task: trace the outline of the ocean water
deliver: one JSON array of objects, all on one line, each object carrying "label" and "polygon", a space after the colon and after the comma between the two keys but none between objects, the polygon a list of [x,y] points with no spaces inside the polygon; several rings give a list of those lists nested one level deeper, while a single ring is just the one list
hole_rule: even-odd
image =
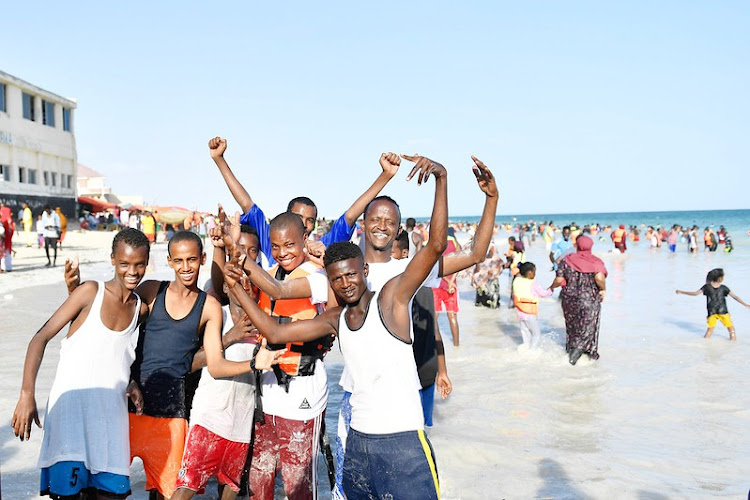
[{"label": "ocean water", "polygon": [[[525,223],[532,220],[538,223],[545,221],[553,220],[558,227],[574,222],[580,225],[587,225],[597,223],[603,226],[616,226],[622,224],[640,226],[659,226],[668,228],[675,224],[679,224],[684,227],[696,225],[702,230],[706,227],[712,227],[715,231],[722,224],[736,237],[738,232],[746,233],[750,228],[750,210],[737,210],[678,211],[646,212],[599,213],[573,214],[499,214],[496,218],[497,224],[515,224]],[[480,216],[450,216],[451,221],[479,222]],[[418,219],[424,221],[428,219]]]},{"label": "ocean water", "polygon": [[[705,340],[705,298],[676,295],[674,289],[698,290],[710,268],[723,267],[729,289],[750,304],[750,211],[725,212],[691,212],[679,218],[668,212],[664,222],[700,225],[723,224],[733,231],[735,251],[689,254],[683,244],[672,254],[665,248],[651,250],[646,242],[630,243],[626,254],[612,253],[610,242],[595,242],[594,251],[608,267],[608,294],[603,305],[598,362],[584,358],[571,367],[564,352],[565,326],[557,295],[541,301],[539,316],[543,334],[541,349],[530,353],[522,344],[515,311],[507,308],[507,274],[501,278],[503,308],[493,310],[475,307],[468,280],[459,280],[461,347],[452,347],[446,318],[440,314],[439,322],[445,343],[448,368],[454,389],[448,399],[436,401],[433,427],[427,431],[437,457],[443,499],[671,499],[746,498],[750,489],[750,395],[747,383],[750,352],[750,310],[728,298],[738,340],[730,343],[725,327],[717,325],[713,338]],[[24,288],[2,302],[0,347],[4,363],[0,368],[4,416],[0,428],[3,498],[36,498],[39,477],[35,465],[42,433],[37,430],[30,443],[21,443],[11,437],[9,423],[20,385],[22,360],[30,334],[28,324],[41,325],[65,296],[61,286]],[[334,349],[327,358],[330,396],[326,420],[329,434],[333,436],[341,395],[337,382],[343,366],[340,354]],[[58,337],[49,344],[37,388],[37,402],[42,409],[54,372],[60,342]],[[528,247],[527,258],[538,265],[537,281],[545,287],[553,280],[543,242],[540,237]],[[170,279],[162,248],[157,245],[149,278]],[[589,219],[603,223],[652,223],[638,213]],[[105,278],[111,274],[107,261],[87,263],[84,278]],[[145,499],[143,469],[136,463],[132,477],[133,498]],[[329,498],[322,460],[317,468],[322,498]],[[500,251],[505,251],[507,234],[501,231],[495,239]],[[587,217],[574,213],[570,220],[583,224]],[[558,225],[569,221],[559,214],[552,217]],[[204,498],[216,498],[212,488]]]}]

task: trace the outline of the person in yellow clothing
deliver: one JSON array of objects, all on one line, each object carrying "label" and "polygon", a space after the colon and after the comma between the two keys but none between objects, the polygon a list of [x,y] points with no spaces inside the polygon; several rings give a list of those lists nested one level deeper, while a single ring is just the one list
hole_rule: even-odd
[{"label": "person in yellow clothing", "polygon": [[519,269],[519,275],[513,280],[513,301],[518,315],[523,342],[530,349],[534,349],[538,346],[541,339],[541,332],[539,327],[537,318],[538,312],[538,299],[550,296],[553,292],[550,288],[544,289],[534,280],[536,272],[536,266],[530,262],[525,262],[520,264]]},{"label": "person in yellow clothing", "polygon": [[724,271],[720,268],[710,270],[706,278],[706,282],[701,288],[694,292],[676,290],[675,293],[693,296],[704,294],[707,300],[707,330],[703,338],[710,338],[716,325],[720,321],[728,330],[731,341],[737,340],[734,326],[726,304],[726,295],[731,297],[746,307],[750,308],[750,304],[746,303],[732,292],[727,286],[723,284],[724,278]]},{"label": "person in yellow clothing", "polygon": [[31,234],[34,229],[34,220],[32,212],[28,204],[24,202],[22,205],[23,207],[23,213],[22,220],[24,231],[25,238],[27,247],[33,247],[33,242],[34,236]]},{"label": "person in yellow clothing", "polygon": [[60,237],[58,241],[58,244],[61,250],[62,248],[62,244],[64,239],[67,232],[67,222],[68,222],[67,218],[63,213],[59,205],[55,210],[59,218],[60,222]]},{"label": "person in yellow clothing", "polygon": [[156,222],[151,213],[147,211],[144,216],[141,217],[141,230],[146,236],[150,243],[153,244],[155,240]]}]

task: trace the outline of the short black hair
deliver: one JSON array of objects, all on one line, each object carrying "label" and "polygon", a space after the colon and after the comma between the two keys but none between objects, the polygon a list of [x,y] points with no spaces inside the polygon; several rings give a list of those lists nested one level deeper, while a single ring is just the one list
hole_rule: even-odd
[{"label": "short black hair", "polygon": [[117,246],[122,243],[135,248],[145,247],[150,255],[150,244],[148,239],[144,233],[139,230],[131,228],[125,228],[118,232],[113,239],[112,246],[112,255],[114,255]]},{"label": "short black hair", "polygon": [[519,271],[521,276],[524,277],[528,273],[536,270],[536,265],[531,262],[524,262],[519,265]]},{"label": "short black hair", "polygon": [[401,251],[405,250],[409,251],[409,234],[405,231],[401,231],[396,237],[394,241],[394,245]]},{"label": "short black hair", "polygon": [[306,228],[300,216],[291,212],[286,211],[278,215],[272,219],[269,225],[269,231],[273,231],[292,227],[297,229],[300,231],[300,235],[304,238],[306,232]]},{"label": "short black hair", "polygon": [[289,201],[287,207],[287,211],[290,212],[295,204],[300,204],[313,207],[315,209],[316,219],[317,217],[317,211],[318,213],[317,207],[313,201],[309,197],[299,196],[301,197],[296,197]]},{"label": "short black hair", "polygon": [[355,258],[365,261],[359,246],[349,241],[344,242],[338,242],[331,245],[327,248],[324,257],[324,266],[329,266],[329,265],[337,262]]},{"label": "short black hair", "polygon": [[571,226],[567,225],[565,226],[563,226],[562,231],[564,232],[566,230],[571,231]]},{"label": "short black hair", "polygon": [[406,219],[406,227],[409,228],[414,228],[416,224],[416,220],[414,218],[410,217]]},{"label": "short black hair", "polygon": [[176,232],[173,237],[169,240],[168,245],[168,252],[171,257],[171,248],[174,244],[179,243],[185,241],[193,241],[198,246],[200,255],[203,253],[203,242],[201,238],[195,232],[185,230],[181,230]]},{"label": "short black hair", "polygon": [[400,224],[401,216],[400,207],[396,201],[390,197],[386,195],[382,195],[375,198],[369,203],[367,205],[363,213],[365,217],[371,206],[373,204],[380,201],[387,201],[393,204],[396,208],[398,212],[399,218],[399,222]]},{"label": "short black hair", "polygon": [[715,268],[708,272],[706,279],[706,283],[709,283],[714,282],[724,277],[724,272],[722,268]]},{"label": "short black hair", "polygon": [[259,236],[257,230],[252,226],[248,224],[241,224],[240,227],[241,233],[244,233],[254,235],[259,238]]}]

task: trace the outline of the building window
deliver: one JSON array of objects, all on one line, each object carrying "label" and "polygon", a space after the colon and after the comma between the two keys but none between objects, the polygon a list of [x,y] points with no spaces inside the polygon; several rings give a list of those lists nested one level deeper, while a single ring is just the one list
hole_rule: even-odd
[{"label": "building window", "polygon": [[28,183],[31,184],[35,184],[37,183],[36,176],[37,171],[34,169],[28,169]]},{"label": "building window", "polygon": [[7,112],[6,105],[6,86],[4,83],[0,83],[0,111],[5,112]]},{"label": "building window", "polygon": [[0,163],[0,181],[6,181],[6,182],[10,181],[10,166],[8,165],[1,165]]},{"label": "building window", "polygon": [[53,127],[55,126],[54,113],[54,109],[55,105],[51,102],[43,100],[42,102],[43,120],[43,124]]},{"label": "building window", "polygon": [[43,177],[44,185],[47,186],[49,185],[49,172],[45,171],[43,173]]},{"label": "building window", "polygon": [[52,174],[51,172],[51,185],[54,187],[56,187],[57,183],[57,174],[53,172]]},{"label": "building window", "polygon": [[70,124],[71,114],[71,110],[68,108],[63,108],[63,130],[66,131],[70,132],[71,129]]},{"label": "building window", "polygon": [[70,189],[72,188],[72,175],[67,175],[67,188]]},{"label": "building window", "polygon": [[26,93],[22,93],[23,117],[26,119],[34,121],[35,118],[34,113],[34,96]]}]

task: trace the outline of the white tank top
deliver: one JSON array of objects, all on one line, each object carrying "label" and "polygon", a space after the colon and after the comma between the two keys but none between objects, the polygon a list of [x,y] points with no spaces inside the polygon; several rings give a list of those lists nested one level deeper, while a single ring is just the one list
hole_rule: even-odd
[{"label": "white tank top", "polygon": [[348,306],[341,314],[339,320],[339,339],[346,366],[353,381],[353,392],[350,400],[352,407],[351,428],[367,434],[386,434],[423,429],[424,422],[419,392],[421,388],[418,377],[411,343],[407,343],[391,334],[382,322],[378,303],[379,293],[375,293],[371,299],[363,325],[357,330],[351,330],[344,319]]},{"label": "white tank top", "polygon": [[39,468],[48,467],[60,461],[82,461],[91,473],[106,472],[129,476],[130,457],[128,413],[125,393],[130,379],[130,367],[134,360],[138,334],[137,326],[141,301],[138,296],[133,318],[126,330],[115,332],[106,327],[101,321],[101,308],[105,290],[104,282],[97,282],[98,288],[94,301],[84,322],[73,335],[61,341],[60,357],[54,381],[50,392],[44,424],[44,435],[38,463]]},{"label": "white tank top", "polygon": [[407,230],[408,240],[409,245],[408,249],[409,253],[408,257],[412,258],[415,256],[416,252],[416,246],[413,240],[413,234],[414,230]]}]

